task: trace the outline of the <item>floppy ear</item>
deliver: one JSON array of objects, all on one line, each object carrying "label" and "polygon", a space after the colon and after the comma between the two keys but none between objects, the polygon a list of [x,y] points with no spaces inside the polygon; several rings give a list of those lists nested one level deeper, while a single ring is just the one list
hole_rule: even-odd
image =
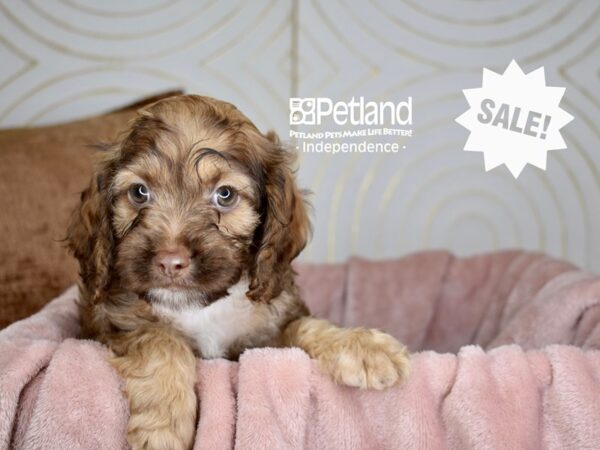
[{"label": "floppy ear", "polygon": [[105,177],[102,172],[106,171],[104,164],[99,164],[88,188],[81,193],[81,201],[72,214],[67,233],[67,246],[79,262],[82,287],[93,303],[98,302],[109,284],[113,255],[113,239],[110,201]]},{"label": "floppy ear", "polygon": [[255,238],[257,250],[250,272],[250,283],[247,295],[251,300],[267,302],[281,294],[291,274],[291,262],[306,245],[310,232],[310,227],[304,195],[297,187],[291,167],[295,159],[295,154],[282,147],[276,135],[271,131],[266,137],[261,137],[264,141],[262,146],[264,175],[264,186],[262,196],[262,222]]}]

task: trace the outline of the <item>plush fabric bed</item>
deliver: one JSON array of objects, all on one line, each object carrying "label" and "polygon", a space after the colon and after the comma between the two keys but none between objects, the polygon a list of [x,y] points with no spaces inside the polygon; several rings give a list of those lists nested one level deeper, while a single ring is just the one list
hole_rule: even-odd
[{"label": "plush fabric bed", "polygon": [[[373,262],[353,258],[346,264],[327,266],[298,266],[301,289],[314,314],[347,325],[365,325],[383,328],[407,344],[413,352],[413,370],[407,383],[382,392],[357,390],[334,385],[303,352],[297,349],[258,349],[245,352],[238,363],[222,360],[198,361],[199,420],[195,448],[353,448],[538,448],[561,449],[600,448],[600,293],[600,277],[584,273],[566,263],[538,254],[510,251],[459,259],[445,252],[424,252],[393,261]],[[95,342],[77,340],[76,290],[71,288],[35,315],[0,331],[0,448],[49,449],[125,449],[125,430],[128,414],[120,380],[105,359],[108,350]]]}]

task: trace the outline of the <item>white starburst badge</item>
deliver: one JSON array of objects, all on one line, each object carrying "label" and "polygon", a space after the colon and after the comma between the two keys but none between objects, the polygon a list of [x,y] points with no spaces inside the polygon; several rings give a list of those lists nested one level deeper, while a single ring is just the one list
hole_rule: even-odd
[{"label": "white starburst badge", "polygon": [[560,129],[574,118],[558,106],[566,88],[546,86],[543,66],[528,74],[524,73],[517,63],[513,60],[502,75],[484,68],[482,87],[462,90],[471,108],[455,120],[471,132],[464,148],[465,151],[479,151],[484,153],[485,170],[488,171],[502,164],[506,165],[516,179],[527,163],[546,170],[547,151],[563,149],[567,147],[560,133]]}]

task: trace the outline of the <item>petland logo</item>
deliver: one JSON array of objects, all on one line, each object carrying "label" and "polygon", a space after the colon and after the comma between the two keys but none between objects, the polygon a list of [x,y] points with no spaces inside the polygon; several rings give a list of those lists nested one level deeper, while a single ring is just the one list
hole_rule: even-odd
[{"label": "petland logo", "polygon": [[315,97],[311,98],[289,98],[290,125],[321,125],[324,118],[331,117],[337,125],[360,125],[379,126],[412,125],[412,97],[408,97],[405,101],[395,103],[390,101],[384,102],[365,101],[364,97],[353,98],[348,102],[339,101],[334,103],[329,97]]}]

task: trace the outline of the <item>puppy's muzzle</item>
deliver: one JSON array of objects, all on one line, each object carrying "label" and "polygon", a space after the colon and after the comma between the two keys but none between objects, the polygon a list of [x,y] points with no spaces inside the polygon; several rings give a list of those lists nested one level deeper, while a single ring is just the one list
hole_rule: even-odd
[{"label": "puppy's muzzle", "polygon": [[162,250],[157,252],[153,259],[153,263],[156,268],[162,275],[173,280],[184,276],[188,273],[191,262],[191,252],[187,249],[183,247],[178,247],[174,248]]}]

